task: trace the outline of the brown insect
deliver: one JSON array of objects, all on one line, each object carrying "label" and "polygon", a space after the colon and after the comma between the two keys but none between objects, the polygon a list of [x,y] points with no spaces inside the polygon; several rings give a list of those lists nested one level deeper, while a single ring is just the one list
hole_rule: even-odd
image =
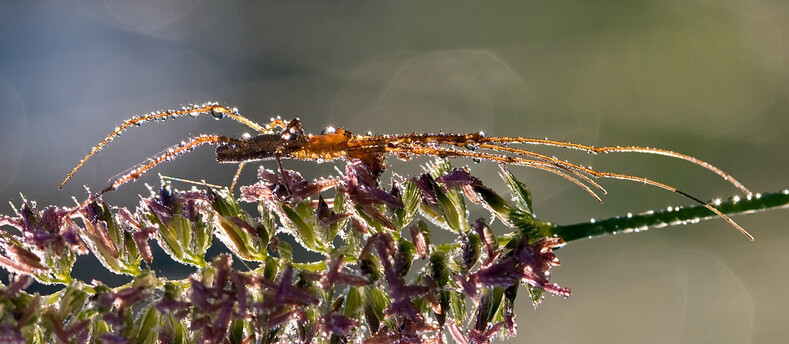
[{"label": "brown insect", "polygon": [[318,135],[305,134],[299,119],[294,119],[287,123],[278,118],[272,119],[270,124],[262,126],[240,115],[237,109],[224,107],[216,103],[207,103],[174,110],[161,111],[134,117],[127,120],[90,151],[68,175],[60,186],[64,185],[88,159],[128,128],[153,120],[210,114],[217,119],[229,117],[257,131],[258,135],[246,135],[240,139],[208,134],[195,137],[174,146],[138,165],[120,176],[109,186],[91,198],[97,197],[139,177],[160,163],[171,160],[204,144],[216,145],[216,158],[218,162],[241,164],[232,185],[246,162],[254,161],[291,159],[310,160],[320,162],[342,159],[359,159],[377,176],[385,170],[385,156],[394,155],[403,160],[408,160],[414,156],[431,156],[445,158],[460,157],[535,168],[556,174],[576,184],[598,201],[603,202],[592,187],[605,194],[606,190],[591,178],[607,178],[640,182],[677,193],[704,206],[726,221],[752,240],[752,236],[727,216],[707,203],[674,187],[645,178],[626,174],[601,171],[521,148],[510,147],[510,144],[552,146],[585,151],[590,153],[631,152],[661,155],[688,161],[715,173],[749,196],[752,192],[730,175],[710,164],[691,156],[663,149],[629,146],[598,147],[554,140],[517,137],[489,137],[482,133],[459,134],[443,133],[435,134],[421,133],[386,135],[358,135],[341,128],[328,128]]}]

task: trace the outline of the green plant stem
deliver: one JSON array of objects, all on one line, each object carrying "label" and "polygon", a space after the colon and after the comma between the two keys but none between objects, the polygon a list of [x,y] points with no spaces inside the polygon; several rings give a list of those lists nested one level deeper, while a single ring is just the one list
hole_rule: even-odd
[{"label": "green plant stem", "polygon": [[[549,224],[548,229],[549,234],[558,236],[566,242],[609,234],[634,232],[654,228],[659,228],[697,222],[703,220],[719,218],[702,205],[693,206],[677,207],[624,216],[619,216],[607,219],[567,225],[561,225]],[[715,205],[715,207],[728,216],[753,213],[772,209],[785,208],[789,207],[789,189],[776,193],[767,193],[753,196],[749,198],[733,198]]]}]

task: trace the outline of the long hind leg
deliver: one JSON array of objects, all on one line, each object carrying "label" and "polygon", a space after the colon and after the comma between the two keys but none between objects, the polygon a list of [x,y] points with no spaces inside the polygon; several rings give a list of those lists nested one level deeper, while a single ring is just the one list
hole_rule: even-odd
[{"label": "long hind leg", "polygon": [[[548,162],[537,160],[520,159],[518,165],[525,166],[542,170],[558,175],[572,182],[584,190],[599,202],[602,203],[602,199],[588,186],[577,179],[578,178],[583,179],[605,194],[607,192],[604,188],[590,178],[571,169]],[[477,157],[478,153],[464,152],[451,149],[412,144],[410,145],[389,148],[388,152],[394,154],[422,155],[442,157],[464,157],[473,159],[477,158],[494,161],[485,157]],[[575,177],[561,171],[567,171],[575,175]],[[508,163],[514,163],[506,161],[500,160],[497,162]]]},{"label": "long hind leg", "polygon": [[[660,188],[677,193],[705,207],[723,219],[747,237],[753,242],[754,237],[738,224],[717,209],[705,202],[687,193],[669,185],[661,183],[642,177],[610,172],[598,171],[590,168],[575,164],[564,162],[564,167],[567,169],[576,170],[600,178],[618,179],[638,182]],[[412,145],[407,148],[413,154],[447,157],[464,157],[531,167],[535,167],[535,160],[531,160],[522,158],[481,152],[470,152],[448,149],[440,147],[433,147]]]},{"label": "long hind leg", "polygon": [[480,132],[468,134],[413,134],[391,135],[387,136],[387,140],[398,144],[447,145],[462,147],[478,148],[482,145],[488,145],[487,149],[502,151],[523,155],[535,157],[535,153],[525,149],[506,146],[510,144],[516,144],[550,146],[580,150],[595,154],[615,152],[630,152],[659,155],[687,161],[704,168],[718,175],[747,195],[752,195],[751,191],[729,174],[709,163],[688,155],[672,151],[656,148],[629,146],[609,146],[599,147],[555,140],[517,137],[489,137]]},{"label": "long hind leg", "polygon": [[647,147],[627,146],[607,146],[599,147],[555,140],[512,137],[483,137],[476,141],[482,144],[490,144],[485,147],[489,149],[504,151],[520,154],[525,154],[531,151],[504,146],[499,146],[495,144],[507,144],[514,143],[539,145],[575,149],[597,154],[601,153],[618,152],[630,152],[659,155],[687,161],[704,168],[715,173],[747,195],[752,195],[752,192],[732,176],[713,165],[697,158],[684,154],[668,150]]}]

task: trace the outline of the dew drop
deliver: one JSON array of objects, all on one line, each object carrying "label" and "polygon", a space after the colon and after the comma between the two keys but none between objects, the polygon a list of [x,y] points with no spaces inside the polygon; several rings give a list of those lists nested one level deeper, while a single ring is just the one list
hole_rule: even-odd
[{"label": "dew drop", "polygon": [[247,132],[243,133],[241,137],[243,141],[244,140],[247,141],[251,139],[252,137],[252,135]]},{"label": "dew drop", "polygon": [[222,112],[217,108],[212,108],[211,111],[211,115],[214,119],[218,120],[223,119],[226,115],[226,114]]}]

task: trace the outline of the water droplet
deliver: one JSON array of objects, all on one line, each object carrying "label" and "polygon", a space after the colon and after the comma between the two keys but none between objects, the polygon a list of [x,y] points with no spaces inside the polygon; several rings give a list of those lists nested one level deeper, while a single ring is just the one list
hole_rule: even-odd
[{"label": "water droplet", "polygon": [[322,135],[332,134],[335,133],[336,129],[334,127],[330,126],[329,126],[325,128],[319,133]]},{"label": "water droplet", "polygon": [[252,135],[247,132],[246,132],[244,133],[243,133],[241,137],[243,139],[241,140],[245,140],[247,141],[251,139],[252,137]]},{"label": "water droplet", "polygon": [[482,159],[480,158],[474,157],[476,158],[472,158],[472,161],[475,163],[481,163],[482,161]]},{"label": "water droplet", "polygon": [[479,131],[477,134],[481,137],[486,137],[486,135],[484,131]]},{"label": "water droplet", "polygon": [[226,115],[225,113],[221,111],[217,108],[212,108],[211,110],[211,114],[214,119],[218,120],[223,119]]}]

